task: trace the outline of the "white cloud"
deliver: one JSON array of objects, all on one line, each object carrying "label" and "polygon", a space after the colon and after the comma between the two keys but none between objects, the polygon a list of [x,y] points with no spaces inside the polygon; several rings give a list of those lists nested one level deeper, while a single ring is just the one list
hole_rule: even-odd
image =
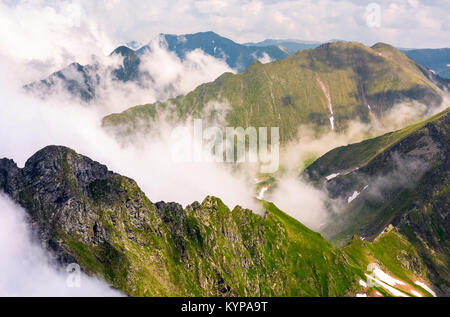
[{"label": "white cloud", "polygon": [[287,176],[278,180],[277,186],[274,191],[269,195],[269,200],[275,203],[276,206],[305,225],[313,230],[319,231],[321,227],[327,223],[329,216],[325,203],[327,199],[326,194],[320,190],[315,188],[303,180],[297,177]]},{"label": "white cloud", "polygon": [[0,194],[0,251],[1,255],[0,260],[0,296],[53,296],[57,297],[70,296],[121,296],[120,293],[96,278],[89,277],[82,273],[68,273],[57,265],[50,254],[45,251],[34,236],[28,223],[25,211],[16,205],[2,194]]},{"label": "white cloud", "polygon": [[[0,37],[2,41],[0,56],[4,54],[31,62],[44,61],[50,64],[54,70],[75,60],[83,63],[88,62],[91,54],[108,54],[115,46],[134,40],[146,43],[160,33],[180,34],[211,30],[239,42],[259,41],[268,38],[296,38],[306,40],[326,41],[330,39],[355,40],[370,44],[380,41],[403,47],[450,47],[450,30],[447,25],[450,18],[450,3],[446,1],[424,1],[381,0],[375,2],[381,6],[381,28],[369,28],[366,23],[366,7],[369,1],[342,0],[338,1],[326,0],[239,1],[165,0],[144,1],[136,0],[94,1],[83,0],[65,1],[24,0],[15,5],[6,5],[11,2],[3,0],[0,4]],[[79,17],[75,14],[77,10],[70,9],[75,4],[81,8]]]},{"label": "white cloud", "polygon": [[[8,100],[8,106],[0,106],[0,157],[9,157],[23,165],[28,157],[38,150],[50,144],[63,145],[70,147],[81,153],[107,165],[111,169],[121,174],[135,179],[152,201],[175,201],[185,205],[197,200],[202,200],[208,195],[220,196],[231,208],[238,204],[247,207],[255,207],[253,188],[249,187],[241,177],[233,175],[226,166],[211,164],[173,164],[171,157],[171,150],[169,140],[171,133],[175,127],[161,120],[156,130],[160,132],[159,136],[143,138],[136,137],[128,147],[124,148],[104,129],[100,127],[103,110],[84,106],[61,96],[56,96],[45,101],[38,100],[19,91],[9,79],[15,77],[2,66],[3,71],[0,77],[0,94],[4,100]],[[109,106],[113,108],[121,106],[120,91],[116,91],[114,86],[108,90],[110,97],[110,102],[117,103]],[[146,94],[144,90],[135,92]],[[195,60],[195,56],[187,58]],[[158,64],[163,70],[165,66]],[[203,76],[199,72],[198,79]]]}]

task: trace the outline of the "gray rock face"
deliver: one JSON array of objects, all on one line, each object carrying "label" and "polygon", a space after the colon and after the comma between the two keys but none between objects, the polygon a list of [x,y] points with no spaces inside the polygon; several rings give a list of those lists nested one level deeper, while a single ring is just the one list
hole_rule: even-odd
[{"label": "gray rock face", "polygon": [[[450,204],[448,193],[450,182],[450,144],[448,140],[450,124],[450,115],[448,111],[443,116],[429,122],[416,131],[406,136],[390,147],[384,149],[367,163],[352,167],[348,173],[344,173],[324,183],[325,188],[331,198],[342,201],[343,209],[338,213],[333,215],[332,219],[322,232],[326,237],[340,245],[346,245],[355,234],[371,242],[390,226],[394,227],[414,245],[427,265],[429,277],[439,289],[439,294],[448,294],[450,290],[450,220],[449,216]],[[358,149],[364,150],[363,142],[340,149],[340,154],[344,156],[348,153],[359,156]],[[328,170],[327,165],[320,166],[320,161],[316,170]],[[333,164],[332,160],[326,160],[326,155],[320,160]],[[318,174],[312,169],[310,173],[313,177]],[[349,199],[355,193],[354,199]]]},{"label": "gray rock face", "polygon": [[[341,252],[317,234],[309,230],[271,206],[272,213],[262,217],[240,207],[229,210],[218,198],[208,197],[201,203],[196,202],[184,209],[179,204],[161,202],[152,204],[134,181],[110,171],[104,166],[65,147],[49,146],[32,156],[21,170],[12,160],[0,159],[0,192],[4,192],[27,210],[30,220],[37,229],[40,238],[62,263],[78,263],[86,273],[96,275],[127,294],[141,296],[281,296],[290,294],[301,295],[353,295],[356,291],[355,269],[350,267]],[[337,281],[323,286],[322,279]],[[329,262],[315,261],[318,256]],[[299,263],[299,253],[304,252],[301,259]]]},{"label": "gray rock face", "polygon": [[[98,220],[98,205],[96,201],[101,196],[108,196],[103,201],[109,204],[115,204],[123,195],[114,185],[124,181],[129,182],[131,186],[137,186],[133,181],[107,170],[107,167],[79,154],[68,148],[56,146],[49,146],[39,151],[28,160],[23,169],[19,169],[13,161],[6,159],[0,160],[0,190],[4,191],[27,210],[33,222],[37,225],[41,239],[47,243],[57,254],[61,259],[70,258],[59,241],[55,241],[56,230],[68,233],[76,233],[87,243],[98,244],[109,240],[109,231]],[[135,213],[139,207],[139,202],[128,202],[129,213]]]}]

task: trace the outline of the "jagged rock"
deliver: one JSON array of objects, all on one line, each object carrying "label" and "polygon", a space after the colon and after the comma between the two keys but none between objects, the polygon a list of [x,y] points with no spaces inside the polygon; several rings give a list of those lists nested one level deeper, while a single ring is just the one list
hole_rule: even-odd
[{"label": "jagged rock", "polygon": [[196,202],[184,209],[179,204],[161,202],[154,204],[147,198],[134,181],[108,170],[105,166],[75,152],[69,148],[58,146],[48,146],[31,157],[21,170],[12,160],[0,159],[0,189],[25,208],[41,239],[62,263],[78,262],[87,273],[97,275],[129,295],[148,296],[167,295],[190,296],[249,296],[352,295],[356,290],[356,273],[360,268],[351,267],[339,251],[320,236],[284,214],[271,204],[265,206],[267,212],[264,218],[238,206],[231,212],[218,198],[208,197],[201,203]]}]

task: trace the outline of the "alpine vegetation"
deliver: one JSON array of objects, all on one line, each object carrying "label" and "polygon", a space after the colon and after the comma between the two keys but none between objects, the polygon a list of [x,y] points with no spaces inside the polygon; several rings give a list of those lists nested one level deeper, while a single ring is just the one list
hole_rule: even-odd
[{"label": "alpine vegetation", "polygon": [[[0,1],[0,216],[0,296],[66,296],[189,297],[179,305],[166,305],[165,310],[215,313],[223,311],[267,311],[272,308],[270,297],[430,297],[450,296],[449,141],[450,107],[448,59],[450,32],[448,28],[450,6],[441,1],[380,1],[376,4],[333,0],[229,1],[139,1],[135,0],[95,1]],[[250,300],[198,300],[191,297],[257,297]]]}]

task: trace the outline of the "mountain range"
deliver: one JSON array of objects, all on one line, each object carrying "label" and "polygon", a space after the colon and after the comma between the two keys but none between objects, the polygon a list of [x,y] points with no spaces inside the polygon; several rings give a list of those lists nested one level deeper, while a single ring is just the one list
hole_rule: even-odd
[{"label": "mountain range", "polygon": [[450,79],[450,48],[443,48],[441,49],[415,49],[403,50],[405,54],[414,60],[430,69],[431,70],[441,77],[445,78]]},{"label": "mountain range", "polygon": [[275,46],[282,47],[288,50],[292,54],[294,54],[300,50],[315,48],[325,43],[309,41],[303,41],[291,39],[281,40],[267,39],[261,42],[251,43],[246,43],[243,45],[250,46],[262,47],[271,46]]},{"label": "mountain range", "polygon": [[[134,180],[111,171],[108,167],[64,146],[49,145],[32,155],[21,168],[12,159],[0,158],[0,191],[24,209],[40,243],[55,256],[59,264],[78,263],[86,274],[103,279],[112,287],[129,296],[450,296],[449,148],[450,107],[442,112],[409,126],[375,137],[363,136],[364,141],[336,148],[309,163],[297,179],[308,182],[325,194],[328,220],[316,233],[268,201],[255,199],[259,210],[250,210],[237,206],[226,206],[219,197],[210,196],[184,207],[176,202],[153,202]],[[202,84],[188,94],[150,104],[136,106],[117,114],[111,114],[103,118],[102,126],[119,137],[151,131],[162,119],[181,124],[192,118],[202,118],[222,127],[279,127],[282,146],[297,140],[299,128],[312,127],[315,139],[330,132],[337,136],[349,130],[356,121],[372,126],[383,125],[388,128],[387,114],[400,103],[407,103],[427,114],[441,109],[450,88],[450,82],[416,61],[427,56],[423,61],[440,65],[445,61],[445,49],[438,60],[431,51],[400,50],[381,42],[369,48],[361,43],[337,41],[323,44],[271,40],[241,45],[210,32],[187,35],[161,35],[158,42],[183,60],[189,52],[199,49],[212,56],[223,59],[238,73],[225,73],[212,82]],[[111,52],[111,58],[124,59],[120,65],[106,67],[97,63],[85,66],[75,63],[43,80],[24,87],[44,96],[61,86],[85,102],[96,99],[96,88],[106,80],[143,85],[152,84],[153,77],[140,67],[144,55],[151,53],[151,47],[129,42],[133,48],[122,46]]]},{"label": "mountain range", "polygon": [[283,143],[294,140],[301,125],[311,125],[317,133],[330,131],[343,132],[348,128],[349,121],[358,120],[369,123],[375,121],[382,124],[384,115],[396,104],[400,102],[414,101],[422,103],[430,110],[442,103],[443,97],[449,89],[450,81],[441,78],[417,63],[392,46],[380,43],[370,48],[356,42],[336,42],[322,45],[314,49],[301,51],[285,59],[266,64],[255,62],[245,72],[238,74],[225,73],[213,82],[201,85],[189,94],[165,101],[133,107],[119,114],[113,114],[105,117],[102,124],[106,127],[113,127],[122,134],[129,134],[137,131],[141,132],[152,128],[161,115],[174,118],[174,122],[181,122],[191,117],[209,118],[216,117],[224,118],[220,125],[237,127],[262,126],[280,127],[280,137]]},{"label": "mountain range", "polygon": [[427,274],[434,285],[443,293],[449,294],[450,288],[450,244],[449,197],[448,193],[450,181],[448,170],[450,170],[449,148],[450,107],[444,112],[401,130],[359,143],[337,148],[321,157],[308,167],[303,175],[326,190],[333,202],[340,201],[344,206],[338,213],[330,211],[331,219],[326,227],[321,230],[327,239],[341,246],[348,244],[357,235],[361,241],[373,241],[383,232],[394,229],[423,260]]},{"label": "mountain range", "polygon": [[110,54],[110,58],[116,58],[118,57],[122,59],[121,64],[117,66],[105,66],[98,62],[88,65],[83,66],[75,62],[63,69],[52,74],[47,78],[37,82],[34,82],[24,86],[25,90],[44,98],[49,95],[56,92],[61,88],[66,91],[79,100],[86,102],[94,100],[97,95],[98,88],[106,82],[110,80],[124,83],[133,82],[139,85],[143,85],[147,82],[144,79],[151,81],[151,77],[148,72],[140,70],[141,58],[135,51],[125,46],[120,46]]},{"label": "mountain range", "polygon": [[[118,66],[105,66],[98,62],[83,66],[76,62],[40,81],[28,84],[24,88],[40,96],[46,96],[62,87],[76,97],[86,102],[92,101],[96,96],[96,88],[106,81],[110,80],[122,82],[133,82],[142,86],[152,82],[151,74],[140,68],[142,61],[146,54],[151,53],[151,44],[146,45],[134,50],[139,44],[133,41],[124,46],[119,46],[109,56],[115,58],[120,55],[124,62]],[[267,62],[288,57],[291,52],[285,49],[275,46],[248,46],[239,44],[211,32],[204,32],[195,34],[177,35],[160,34],[157,39],[160,46],[176,54],[181,61],[186,58],[186,54],[198,49],[211,56],[225,61],[229,67],[239,72],[243,71],[255,61],[260,60]]]},{"label": "mountain range", "polygon": [[[378,203],[384,209],[376,210],[377,201],[367,202],[363,192],[346,212],[353,220],[350,233],[346,226],[336,228],[347,236],[354,234],[340,249],[277,208],[274,204],[261,201],[261,214],[237,206],[231,210],[217,197],[207,197],[184,208],[177,203],[151,202],[133,180],[110,171],[107,167],[65,147],[49,146],[37,152],[20,168],[10,159],[0,159],[0,189],[27,211],[40,239],[61,263],[79,263],[85,272],[101,278],[127,295],[138,296],[430,296],[449,294],[448,253],[448,142],[449,108],[441,114],[406,129],[331,152],[312,164],[307,173],[318,182],[328,173],[353,168],[353,172],[336,177],[328,186],[330,192],[346,197],[354,188],[363,191],[360,183],[346,179],[362,179],[369,173],[372,178],[394,168],[393,153],[408,159],[425,159],[428,166],[426,170],[414,169],[408,171],[408,176],[415,181],[415,186],[391,195],[392,207]],[[364,219],[370,222],[370,227],[358,220],[364,202],[375,215]],[[334,162],[342,162],[343,166],[332,168],[326,164],[331,154]],[[401,192],[410,191],[421,190],[411,197]],[[352,157],[351,163],[346,163],[345,157]],[[360,149],[369,148],[371,155]],[[403,198],[395,201],[394,196]]]},{"label": "mountain range", "polygon": [[[239,72],[241,72],[248,68],[252,63],[258,60],[272,61],[287,58],[292,53],[281,47],[276,45],[252,46],[239,44],[229,39],[223,37],[213,32],[201,32],[201,33],[178,35],[160,34],[159,39],[161,45],[171,52],[174,52],[181,60],[185,60],[186,54],[197,49],[201,50],[206,54],[225,61],[229,67]],[[136,51],[141,54],[151,51],[151,45],[146,45]]]},{"label": "mountain range", "polygon": [[[397,48],[415,61],[431,70],[441,77],[444,78],[450,79],[450,48],[424,49],[411,49]],[[255,43],[248,43],[244,45],[253,46],[277,46],[286,48],[293,54],[300,50],[315,48],[325,43],[324,42],[306,41],[297,40],[293,39],[279,40],[268,39],[263,41]],[[335,42],[340,40],[330,40],[329,43]]]}]

